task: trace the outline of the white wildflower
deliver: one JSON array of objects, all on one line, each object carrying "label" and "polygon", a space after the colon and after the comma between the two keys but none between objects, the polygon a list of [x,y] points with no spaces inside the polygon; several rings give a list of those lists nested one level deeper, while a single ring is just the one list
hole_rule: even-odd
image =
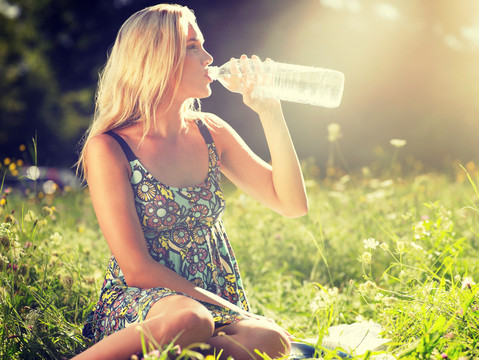
[{"label": "white wildflower", "polygon": [[425,226],[425,222],[421,221],[415,225],[415,229],[414,230],[416,234],[415,238],[417,239],[424,236],[430,236],[430,232],[428,232]]},{"label": "white wildflower", "polygon": [[364,283],[359,284],[358,289],[359,294],[364,296],[365,295],[369,294],[370,292],[375,290],[377,289],[377,285],[373,282],[369,280]]},{"label": "white wildflower", "polygon": [[377,241],[373,238],[363,239],[364,248],[367,249],[375,249],[379,246],[379,242]]},{"label": "white wildflower", "polygon": [[375,290],[377,287],[377,285],[373,282],[369,280],[367,281],[366,281],[365,285],[368,290]]},{"label": "white wildflower", "polygon": [[360,295],[367,295],[368,291],[368,290],[365,283],[360,283],[358,287],[358,291]]},{"label": "white wildflower", "polygon": [[3,222],[5,223],[0,223],[0,236],[3,236],[10,237],[11,233],[11,223]]},{"label": "white wildflower", "polygon": [[383,298],[382,301],[386,306],[391,306],[395,303],[397,299],[394,297],[387,296]]},{"label": "white wildflower", "polygon": [[58,245],[63,239],[62,235],[57,232],[56,232],[50,236],[50,239],[53,245]]},{"label": "white wildflower", "polygon": [[413,249],[414,247],[414,249],[422,251],[423,249],[422,247],[414,242],[411,242],[410,244]]},{"label": "white wildflower", "polygon": [[383,181],[378,184],[380,188],[381,187],[383,188],[392,187],[390,186],[394,185],[394,181],[392,179],[388,179]]},{"label": "white wildflower", "polygon": [[30,328],[35,326],[36,323],[41,314],[41,311],[37,309],[38,310],[33,310],[28,313],[25,317],[25,321],[26,325],[30,327]]},{"label": "white wildflower", "polygon": [[36,216],[35,217],[35,213],[31,210],[28,210],[24,217],[24,220],[27,222],[32,222],[34,221]]},{"label": "white wildflower", "polygon": [[372,256],[370,252],[364,252],[359,259],[360,262],[364,264],[370,264],[372,259]]},{"label": "white wildflower", "polygon": [[342,136],[341,131],[339,124],[335,123],[332,123],[328,125],[328,140],[331,142],[333,142],[340,138]]},{"label": "white wildflower", "polygon": [[335,287],[331,289],[322,289],[318,293],[313,301],[312,300],[311,307],[313,312],[328,311],[330,307],[334,304],[337,298],[339,293],[338,288]]},{"label": "white wildflower", "polygon": [[0,253],[0,271],[2,267],[8,265],[9,263],[9,262],[8,258]]},{"label": "white wildflower", "polygon": [[470,289],[472,285],[475,285],[475,282],[474,282],[472,277],[465,277],[462,282],[462,289]]},{"label": "white wildflower", "polygon": [[385,251],[388,251],[389,249],[389,248],[388,244],[383,242],[383,243],[380,244],[380,248]]}]

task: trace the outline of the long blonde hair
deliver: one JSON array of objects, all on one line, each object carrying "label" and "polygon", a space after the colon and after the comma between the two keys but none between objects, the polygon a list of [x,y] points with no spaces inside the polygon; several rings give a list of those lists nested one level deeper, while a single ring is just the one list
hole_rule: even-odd
[{"label": "long blonde hair", "polygon": [[[143,124],[143,139],[156,121],[156,113],[160,105],[167,110],[171,106],[181,78],[185,54],[188,29],[189,24],[196,26],[196,18],[191,10],[182,5],[160,4],[136,12],[123,24],[118,33],[105,66],[100,75],[96,97],[96,104],[94,118],[84,137],[77,168],[86,176],[85,152],[89,141],[95,136],[110,130],[127,126],[141,120]],[[196,113],[195,102],[199,103],[198,99],[188,99],[182,106],[182,117],[186,119]]]}]

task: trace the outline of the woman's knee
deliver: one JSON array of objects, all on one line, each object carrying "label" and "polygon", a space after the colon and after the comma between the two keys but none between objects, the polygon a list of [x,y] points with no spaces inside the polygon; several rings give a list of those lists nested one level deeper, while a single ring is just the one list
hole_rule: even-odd
[{"label": "woman's knee", "polygon": [[212,336],[214,329],[214,321],[212,316],[206,308],[196,300],[183,296],[171,296],[158,301],[152,308],[147,317],[149,330],[157,334],[155,337],[161,336],[171,338],[181,338],[186,342],[190,342],[205,341]]},{"label": "woman's knee", "polygon": [[195,303],[189,303],[180,310],[178,311],[178,315],[176,319],[180,328],[184,329],[184,331],[200,332],[208,335],[208,338],[212,336],[214,331],[214,320],[210,312],[206,308],[206,307],[197,302],[193,300]]}]

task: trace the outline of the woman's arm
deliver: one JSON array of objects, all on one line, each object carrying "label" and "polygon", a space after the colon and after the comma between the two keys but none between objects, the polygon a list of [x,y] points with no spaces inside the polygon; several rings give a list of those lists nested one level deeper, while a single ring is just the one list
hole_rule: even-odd
[{"label": "woman's arm", "polygon": [[[308,210],[308,203],[301,168],[278,100],[268,99],[257,99],[250,97],[254,86],[253,82],[242,91],[244,103],[258,114],[264,130],[271,157],[271,166],[256,156],[232,128],[225,123],[216,129],[217,135],[214,140],[220,144],[222,171],[232,182],[262,203],[279,213],[289,217],[297,217],[305,215]],[[242,56],[239,62],[244,64],[247,56]],[[255,62],[259,63],[258,57],[252,57]],[[243,74],[247,74],[248,70],[245,66]]]},{"label": "woman's arm", "polygon": [[119,145],[109,135],[98,135],[89,142],[86,154],[87,174],[88,185],[95,212],[104,236],[123,273],[128,286],[143,288],[164,287],[189,295],[196,299],[225,307],[244,314],[243,310],[220,297],[195,285],[165,266],[157,262],[150,256],[134,204],[134,199],[130,181],[130,170],[129,165]]}]

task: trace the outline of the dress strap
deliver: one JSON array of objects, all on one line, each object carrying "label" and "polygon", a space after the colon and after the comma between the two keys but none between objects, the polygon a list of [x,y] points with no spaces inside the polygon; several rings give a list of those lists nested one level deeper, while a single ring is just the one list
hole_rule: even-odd
[{"label": "dress strap", "polygon": [[105,134],[109,135],[115,139],[121,147],[127,158],[129,162],[131,162],[137,159],[137,158],[133,152],[130,147],[122,137],[111,130],[110,130],[105,133]]},{"label": "dress strap", "polygon": [[208,128],[204,123],[202,120],[197,120],[196,123],[204,139],[207,144],[212,144],[213,142],[213,140],[210,132]]}]

